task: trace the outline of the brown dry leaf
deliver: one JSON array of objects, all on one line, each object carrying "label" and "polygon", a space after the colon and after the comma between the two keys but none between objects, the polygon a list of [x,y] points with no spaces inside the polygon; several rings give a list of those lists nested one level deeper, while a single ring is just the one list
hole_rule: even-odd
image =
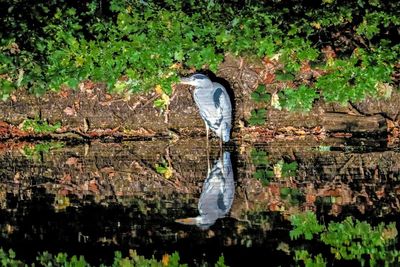
[{"label": "brown dry leaf", "polygon": [[294,132],[298,135],[306,135],[306,132],[303,130],[297,130]]},{"label": "brown dry leaf", "polygon": [[336,58],[336,54],[334,50],[333,50],[331,46],[329,46],[329,45],[325,47],[321,49],[321,50],[324,55],[326,59],[326,60]]},{"label": "brown dry leaf", "polygon": [[309,63],[310,62],[303,62],[301,65],[300,72],[302,73],[306,73],[311,72],[311,67]]},{"label": "brown dry leaf", "polygon": [[71,182],[72,178],[70,174],[68,173],[64,173],[63,177],[61,178],[61,182],[63,183],[67,183]]},{"label": "brown dry leaf", "polygon": [[88,190],[96,193],[99,193],[99,190],[96,179],[93,179],[89,181]]},{"label": "brown dry leaf", "polygon": [[306,199],[306,203],[308,204],[312,204],[315,203],[316,199],[316,195],[313,193],[309,193],[305,195]]},{"label": "brown dry leaf", "polygon": [[175,63],[173,64],[168,68],[173,69],[182,69],[182,63]]},{"label": "brown dry leaf", "polygon": [[385,189],[386,188],[382,187],[380,189],[375,192],[378,199],[381,199],[384,195],[385,197]]},{"label": "brown dry leaf", "polygon": [[21,176],[19,172],[17,172],[14,176],[14,182],[18,182],[19,181]]},{"label": "brown dry leaf", "polygon": [[74,157],[70,157],[70,159],[69,157],[65,163],[70,166],[75,165],[78,163],[78,158]]},{"label": "brown dry leaf", "polygon": [[9,126],[10,125],[6,122],[2,121],[0,121],[0,127],[4,128],[8,128]]},{"label": "brown dry leaf", "polygon": [[397,229],[394,227],[392,228],[385,229],[382,233],[381,239],[386,240],[395,239],[397,237],[398,233]]},{"label": "brown dry leaf", "polygon": [[70,95],[71,91],[67,89],[62,89],[59,94],[60,94],[61,97],[66,98]]},{"label": "brown dry leaf", "polygon": [[13,54],[18,54],[20,51],[19,47],[17,43],[11,43],[10,48],[10,53]]},{"label": "brown dry leaf", "polygon": [[70,107],[66,107],[63,111],[66,115],[71,116],[76,116],[76,112],[74,108]]},{"label": "brown dry leaf", "polygon": [[393,86],[388,83],[377,82],[375,85],[375,87],[377,90],[379,96],[384,98],[385,99],[389,99],[391,95],[393,90]]},{"label": "brown dry leaf", "polygon": [[264,84],[272,84],[274,82],[275,78],[275,74],[273,73],[266,72],[263,78],[263,79]]},{"label": "brown dry leaf", "polygon": [[104,167],[100,169],[100,172],[103,172],[108,174],[113,173],[114,173],[114,168],[112,167]]},{"label": "brown dry leaf", "polygon": [[393,121],[388,119],[386,121],[388,130],[395,128],[395,125]]},{"label": "brown dry leaf", "polygon": [[80,108],[80,101],[78,100],[77,99],[74,103],[74,108],[75,110],[79,110]]}]

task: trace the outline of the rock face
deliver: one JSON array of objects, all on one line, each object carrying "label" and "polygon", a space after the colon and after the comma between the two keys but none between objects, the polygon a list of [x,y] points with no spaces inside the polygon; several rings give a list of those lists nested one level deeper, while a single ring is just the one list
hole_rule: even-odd
[{"label": "rock face", "polygon": [[[39,97],[28,94],[25,90],[16,91],[10,99],[0,104],[0,134],[3,139],[36,134],[32,133],[24,133],[13,127],[19,125],[28,118],[38,118],[51,124],[61,122],[62,127],[56,133],[74,133],[86,138],[95,138],[101,136],[128,137],[153,137],[177,135],[194,136],[205,133],[204,126],[192,97],[192,91],[188,86],[177,85],[170,99],[170,104],[167,110],[162,111],[153,106],[153,102],[158,96],[155,91],[140,95],[111,95],[107,93],[104,85],[86,81],[81,83],[78,90],[64,89],[59,93],[51,92]],[[275,75],[268,64],[256,63],[247,63],[240,59],[227,55],[217,74],[213,79],[225,85],[231,93],[234,104],[234,120],[233,138],[243,136],[247,132],[255,129],[271,131],[273,134],[280,133],[282,128],[291,127],[302,130],[306,133],[313,133],[312,129],[318,128],[325,133],[364,134],[386,134],[389,128],[396,128],[398,119],[400,94],[395,90],[389,100],[376,100],[368,99],[361,103],[349,105],[345,107],[334,104],[327,104],[320,100],[314,104],[313,110],[307,113],[291,112],[272,108],[270,104],[265,104],[264,108],[267,108],[266,125],[258,127],[246,127],[246,123],[250,115],[250,111],[260,106],[250,99],[251,92],[261,83],[266,84],[268,92],[273,93],[278,90],[273,83]]]}]

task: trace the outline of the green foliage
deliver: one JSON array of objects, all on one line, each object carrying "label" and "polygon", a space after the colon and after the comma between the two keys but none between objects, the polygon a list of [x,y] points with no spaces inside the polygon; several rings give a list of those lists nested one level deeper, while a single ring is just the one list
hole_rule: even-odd
[{"label": "green foliage", "polygon": [[282,162],[282,176],[285,177],[293,177],[295,174],[298,168],[298,165],[296,161],[289,163],[283,162],[283,159]]},{"label": "green foliage", "polygon": [[300,202],[303,195],[300,191],[300,190],[296,188],[286,187],[282,187],[280,190],[280,192],[281,198],[287,201],[292,205],[298,205]]},{"label": "green foliage", "polygon": [[314,236],[315,235],[320,233],[324,230],[324,226],[319,224],[317,219],[315,213],[310,212],[306,212],[301,214],[292,215],[290,219],[291,223],[294,228],[294,229],[290,231],[290,238],[295,240],[300,238],[302,235],[307,240],[311,240]]},{"label": "green foliage", "polygon": [[293,81],[295,77],[292,73],[285,72],[279,71],[278,71],[274,74],[276,74],[276,80],[281,81]]},{"label": "green foliage", "polygon": [[61,127],[61,123],[59,122],[55,123],[54,125],[50,124],[46,121],[41,120],[38,118],[34,118],[36,119],[26,119],[22,124],[22,130],[27,131],[32,131],[36,133],[41,134],[51,133],[56,131]]},{"label": "green foliage", "polygon": [[[361,48],[348,60],[335,60],[332,65],[326,67],[329,73],[318,78],[316,86],[322,93],[325,99],[329,102],[337,102],[344,105],[349,101],[355,102],[363,100],[366,96],[377,97],[381,96],[377,86],[378,83],[390,82],[393,67],[384,62],[380,61],[379,57],[368,55]],[[392,53],[388,53],[383,56],[392,57]]]},{"label": "green foliage", "polygon": [[315,90],[303,85],[296,89],[287,89],[283,90],[280,96],[280,103],[282,107],[290,111],[310,111],[315,100],[318,99],[318,95]]},{"label": "green foliage", "polygon": [[34,159],[35,160],[40,159],[41,155],[49,152],[50,150],[57,149],[64,147],[65,144],[62,142],[42,142],[40,143],[34,144],[32,148],[32,146],[24,146],[23,148],[23,152],[26,157],[30,159]]},{"label": "green foliage", "polygon": [[[311,43],[303,38],[299,37],[294,37],[290,38],[286,38],[285,45],[281,51],[281,55],[280,59],[285,65],[285,70],[289,73],[295,73],[299,71],[301,67],[302,62],[314,61],[318,58],[319,54],[318,50],[312,47],[311,48]],[[294,29],[298,29],[296,25]]]},{"label": "green foliage", "polygon": [[14,251],[11,249],[7,250],[9,251],[4,251],[1,247],[0,250],[0,261],[2,266],[20,266],[24,264],[19,260],[16,259],[16,255]]},{"label": "green foliage", "polygon": [[[369,266],[389,266],[400,261],[400,251],[395,248],[398,233],[396,227],[395,223],[386,224],[382,223],[377,226],[371,226],[368,222],[355,220],[351,217],[347,217],[343,222],[330,222],[327,228],[319,223],[315,214],[311,212],[307,212],[302,214],[292,215],[290,220],[294,229],[290,231],[290,235],[291,239],[298,239],[303,236],[307,240],[313,240],[318,241],[330,247],[330,251],[337,260],[357,260],[364,266],[367,261]],[[325,266],[323,265],[312,265],[315,264],[323,264],[323,258],[318,255],[313,258],[306,250],[295,251],[295,260],[310,264],[309,266]]]},{"label": "green foliage", "polygon": [[218,260],[215,264],[214,266],[217,267],[227,267],[226,263],[225,265],[225,260],[223,255],[221,255]]},{"label": "green foliage", "polygon": [[323,267],[327,266],[327,262],[326,261],[321,254],[319,254],[314,257],[312,255],[311,256],[307,250],[295,250],[295,261],[297,262],[301,261],[304,263],[305,267]]},{"label": "green foliage", "polygon": [[253,175],[255,179],[259,180],[264,185],[268,185],[269,183],[270,178],[274,176],[272,171],[267,169],[268,165],[269,167],[269,162],[268,157],[266,152],[262,150],[252,149],[251,154],[251,159],[256,168],[256,170]]},{"label": "green foliage", "polygon": [[268,93],[266,91],[265,85],[262,84],[257,87],[257,88],[251,95],[252,100],[258,103],[264,102],[265,103],[269,102],[271,98],[271,95]]},{"label": "green foliage", "polygon": [[163,158],[161,163],[155,165],[156,172],[162,175],[167,179],[171,178],[173,174],[173,171],[172,166],[170,166],[168,162]]},{"label": "green foliage", "polygon": [[[262,150],[253,149],[250,154],[252,162],[256,169],[253,174],[254,178],[261,181],[263,185],[269,185],[270,179],[277,175],[281,178],[293,177],[296,172],[298,167],[297,162],[286,163],[282,160],[279,161],[274,165],[269,162],[268,156],[266,152]],[[275,173],[275,171],[280,173],[279,174]]]},{"label": "green foliage", "polygon": [[266,152],[262,150],[252,149],[251,154],[252,163],[257,166],[267,166],[269,165],[269,161]]},{"label": "green foliage", "polygon": [[[147,259],[137,254],[135,250],[129,250],[129,257],[123,257],[122,253],[118,251],[115,252],[113,263],[109,266],[131,267],[135,266],[148,267],[183,267],[188,266],[185,264],[181,264],[179,255],[176,251],[170,255],[166,254],[163,257],[161,261],[159,261],[155,258]],[[83,256],[76,256],[74,255],[70,257],[65,253],[58,253],[56,256],[47,252],[42,252],[36,258],[35,266],[36,264],[43,266],[56,266],[75,267],[94,266],[87,262]],[[0,257],[3,266],[20,266],[25,264],[19,260],[15,260],[15,254],[12,250],[8,253],[0,249]],[[215,266],[226,266],[224,262],[223,256],[221,256]],[[99,266],[107,266],[102,264]]]},{"label": "green foliage", "polygon": [[263,109],[253,110],[251,112],[251,116],[248,120],[249,124],[254,126],[257,125],[262,125],[265,123],[266,117],[266,109],[262,108]]},{"label": "green foliage", "polygon": [[347,260],[356,259],[364,263],[364,257],[368,256],[370,266],[379,266],[381,262],[388,263],[392,263],[397,259],[399,261],[400,251],[389,249],[390,245],[394,247],[397,235],[397,231],[395,223],[391,223],[387,225],[382,223],[375,227],[373,227],[366,222],[354,221],[351,217],[347,217],[343,222],[339,223],[331,222],[328,227],[327,231],[321,234],[321,241],[330,246],[331,247],[331,251],[337,259],[345,259]]},{"label": "green foliage", "polygon": [[[74,88],[84,79],[106,82],[110,91],[118,93],[145,92],[159,86],[167,96],[172,92],[171,84],[175,83],[183,70],[187,68],[216,70],[227,52],[242,56],[274,58],[282,64],[282,73],[277,75],[277,81],[294,80],[304,63],[323,63],[324,54],[320,50],[327,45],[335,46],[338,57],[326,60],[325,74],[320,76],[315,85],[319,95],[329,101],[345,104],[349,101],[359,101],[368,96],[381,97],[377,85],[391,82],[393,67],[398,61],[400,49],[396,38],[400,20],[396,11],[400,9],[399,1],[380,1],[364,0],[339,2],[334,0],[327,0],[310,5],[305,1],[290,1],[283,5],[281,1],[253,1],[250,6],[239,1],[152,1],[114,0],[101,5],[99,1],[36,1],[32,3],[20,0],[15,0],[2,3],[3,14],[0,22],[7,31],[0,32],[0,99],[7,99],[16,88],[23,87],[38,95],[48,90],[58,90],[63,84]],[[309,111],[313,102],[319,96],[310,88],[301,85],[298,90],[289,89],[281,94],[287,110]],[[269,101],[269,95],[260,86],[251,96],[258,103]],[[254,125],[262,125],[264,110],[253,111],[250,123]],[[159,99],[154,105],[163,108],[168,104],[166,99]]]}]

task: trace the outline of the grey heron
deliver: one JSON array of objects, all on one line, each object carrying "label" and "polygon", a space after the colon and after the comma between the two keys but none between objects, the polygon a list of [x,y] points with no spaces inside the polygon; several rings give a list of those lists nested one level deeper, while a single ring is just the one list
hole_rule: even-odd
[{"label": "grey heron", "polygon": [[222,148],[222,141],[227,143],[230,139],[230,133],[232,126],[232,107],[230,99],[225,87],[218,83],[211,81],[206,75],[200,74],[193,74],[192,76],[185,78],[181,78],[181,83],[191,85],[195,87],[193,94],[194,99],[199,109],[201,117],[205,123],[207,139],[207,149],[208,147],[209,128],[220,138],[220,145]]},{"label": "grey heron", "polygon": [[216,222],[217,219],[225,216],[229,211],[232,205],[235,191],[234,180],[231,161],[229,152],[224,152],[222,158],[221,158],[215,162],[213,168],[208,173],[208,175],[204,182],[198,205],[199,216],[190,218],[177,219],[176,222],[189,225],[196,225],[203,229],[207,229]]}]

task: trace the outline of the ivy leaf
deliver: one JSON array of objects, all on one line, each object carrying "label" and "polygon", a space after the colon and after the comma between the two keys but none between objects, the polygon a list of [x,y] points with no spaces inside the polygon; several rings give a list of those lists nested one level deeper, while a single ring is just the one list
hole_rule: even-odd
[{"label": "ivy leaf", "polygon": [[252,110],[251,112],[251,116],[248,121],[250,124],[251,125],[262,125],[265,123],[266,117],[266,109],[260,109],[258,110]]},{"label": "ivy leaf", "polygon": [[315,90],[304,85],[301,85],[297,90],[291,89],[285,89],[282,94],[280,98],[280,102],[282,107],[290,111],[296,111],[294,110],[305,111],[310,111],[312,108],[313,103],[315,99],[319,98],[319,97]]},{"label": "ivy leaf", "polygon": [[250,157],[251,155],[252,162],[254,165],[259,166],[264,165],[262,166],[267,166],[269,163],[268,159],[267,154],[266,152],[261,150],[253,149],[251,152]]},{"label": "ivy leaf", "polygon": [[295,77],[293,74],[284,72],[277,72],[276,76],[276,80],[281,81],[293,81]]},{"label": "ivy leaf", "polygon": [[257,88],[251,95],[252,100],[253,100],[258,103],[263,102],[267,103],[270,101],[271,97],[272,96],[268,93],[266,91],[265,85],[262,84],[257,87]]}]

